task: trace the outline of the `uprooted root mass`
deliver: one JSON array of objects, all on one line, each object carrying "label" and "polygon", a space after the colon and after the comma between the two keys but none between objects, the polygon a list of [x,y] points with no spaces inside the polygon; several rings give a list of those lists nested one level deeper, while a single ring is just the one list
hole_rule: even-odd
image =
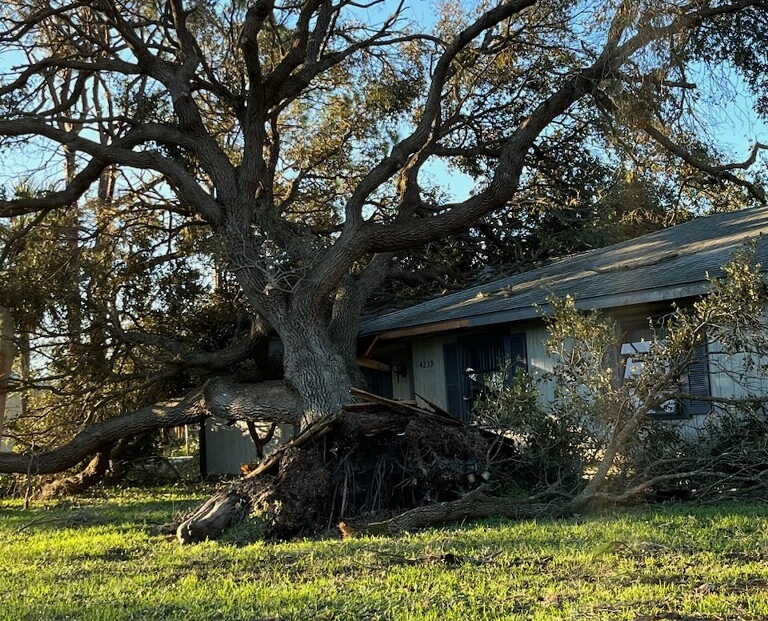
[{"label": "uprooted root mass", "polygon": [[455,500],[474,488],[488,476],[487,456],[489,441],[480,430],[466,426],[441,412],[432,412],[401,404],[392,409],[380,403],[357,404],[311,427],[261,464],[247,477],[201,506],[184,520],[177,531],[180,540],[187,543],[217,536],[228,526],[248,516],[263,521],[267,537],[284,538],[323,530],[343,521],[348,523],[373,516],[383,519],[407,509],[445,500]]}]

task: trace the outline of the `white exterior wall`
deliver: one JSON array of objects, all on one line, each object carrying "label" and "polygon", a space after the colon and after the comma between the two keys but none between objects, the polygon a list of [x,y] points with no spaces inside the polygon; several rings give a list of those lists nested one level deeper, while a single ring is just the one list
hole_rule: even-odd
[{"label": "white exterior wall", "polygon": [[[743,374],[744,355],[719,354],[716,345],[709,345],[709,373],[710,393],[713,397],[734,398],[749,396],[768,396],[768,378],[756,370],[749,374]],[[443,345],[457,341],[455,336],[422,337],[413,341],[412,369],[413,375],[413,390],[441,407],[447,407]],[[546,352],[546,345],[549,335],[544,322],[528,322],[511,327],[510,333],[525,333],[529,373],[537,379],[553,371],[555,360]],[[408,378],[399,379],[393,374],[396,398],[405,399],[414,398],[410,391],[410,382]],[[551,402],[554,397],[554,386],[552,382],[545,381],[540,383],[542,405]],[[768,365],[768,355],[760,363]]]},{"label": "white exterior wall", "polygon": [[398,400],[409,400],[413,399],[409,377],[401,377],[393,372],[392,380],[393,386],[393,399]]},{"label": "white exterior wall", "polygon": [[445,336],[417,339],[413,341],[412,350],[413,391],[441,408],[448,409],[446,385],[443,345],[457,341],[455,336]]},{"label": "white exterior wall", "polygon": [[[413,374],[412,385],[410,378],[404,378],[398,384],[398,378],[393,374],[396,398],[409,399],[414,397],[411,387],[415,393],[424,397],[442,408],[448,409],[443,346],[457,341],[456,335],[416,337],[411,343],[412,357],[409,372]],[[735,399],[742,397],[768,396],[768,375],[761,372],[760,364],[768,365],[768,354],[756,363],[758,368],[747,374],[743,371],[745,355],[728,355],[718,352],[717,344],[709,344],[708,360],[710,396],[718,398]],[[546,342],[550,338],[544,321],[528,321],[506,326],[504,330],[510,334],[525,333],[528,371],[536,380],[553,371],[555,359],[546,352]],[[713,405],[710,415],[696,415],[688,419],[665,420],[664,424],[676,429],[690,439],[695,439],[702,430],[722,416],[725,406]],[[545,406],[554,400],[554,381],[539,381],[540,403]]]},{"label": "white exterior wall", "polygon": [[[443,349],[444,345],[456,342],[456,336],[442,336],[438,337],[427,337],[415,339],[412,344],[412,352],[413,392],[443,408],[448,408],[446,386],[445,369]],[[545,343],[549,336],[544,324],[540,322],[528,322],[524,324],[515,325],[508,333],[513,334],[525,333],[526,339],[526,347],[528,362],[528,371],[537,378],[553,370],[553,362],[546,352]],[[545,382],[541,384],[542,393],[541,398],[543,404],[552,399],[553,391],[551,383]],[[408,386],[408,392],[398,393],[395,388],[395,398],[409,399],[413,397]]]}]

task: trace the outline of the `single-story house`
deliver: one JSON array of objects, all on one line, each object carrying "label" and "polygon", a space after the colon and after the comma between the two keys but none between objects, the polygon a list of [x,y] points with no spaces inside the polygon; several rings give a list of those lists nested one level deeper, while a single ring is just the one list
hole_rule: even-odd
[{"label": "single-story house", "polygon": [[[649,319],[671,313],[673,303],[684,306],[708,292],[710,285],[706,275],[721,276],[721,268],[748,239],[755,239],[755,261],[768,266],[768,208],[753,208],[703,217],[625,242],[553,261],[547,265],[363,321],[360,328],[362,362],[374,391],[398,399],[422,398],[467,421],[472,402],[483,384],[483,374],[497,372],[499,360],[507,358],[536,377],[552,370],[553,362],[545,350],[548,332],[540,314],[547,309],[549,295],[574,297],[578,309],[599,309],[614,319],[618,327],[622,355],[638,349],[651,337]],[[748,386],[736,384],[727,369],[739,363],[721,356],[716,365],[712,364],[713,350],[690,368],[684,389],[688,394],[732,398],[747,393],[768,394],[768,377],[750,377]],[[710,411],[710,402],[690,400],[658,414],[667,418],[690,419]],[[544,382],[541,399],[551,399],[552,385]]]},{"label": "single-story house", "polygon": [[[706,275],[718,276],[723,265],[750,239],[755,239],[755,261],[768,265],[768,207],[751,209],[702,217],[625,242],[553,261],[545,266],[361,321],[359,362],[368,379],[370,391],[393,399],[422,399],[466,420],[485,373],[498,373],[499,361],[507,358],[536,376],[552,371],[553,361],[546,352],[547,330],[541,315],[551,294],[561,297],[571,295],[580,309],[600,309],[616,320],[623,346],[618,354],[639,350],[650,335],[649,318],[669,314],[673,303],[684,305],[706,294],[711,286]],[[245,424],[225,425],[209,418],[202,433],[203,472],[210,474],[238,474],[240,464],[256,460],[256,450]],[[768,394],[768,378],[752,377],[748,386],[736,384],[727,368],[738,366],[739,360],[719,359],[714,366],[710,354],[689,369],[686,386],[688,394],[733,397],[750,392]],[[710,411],[709,402],[692,400],[658,413],[665,418],[692,420]],[[542,400],[552,399],[551,384],[543,383]],[[281,428],[282,440],[290,436],[290,428]]]}]

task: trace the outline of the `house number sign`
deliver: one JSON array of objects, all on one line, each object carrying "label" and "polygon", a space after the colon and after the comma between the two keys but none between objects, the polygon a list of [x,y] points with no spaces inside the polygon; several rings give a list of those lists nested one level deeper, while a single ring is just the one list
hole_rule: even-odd
[{"label": "house number sign", "polygon": [[418,366],[422,369],[426,369],[433,368],[434,366],[434,360],[430,359],[431,360],[423,360],[419,362]]}]

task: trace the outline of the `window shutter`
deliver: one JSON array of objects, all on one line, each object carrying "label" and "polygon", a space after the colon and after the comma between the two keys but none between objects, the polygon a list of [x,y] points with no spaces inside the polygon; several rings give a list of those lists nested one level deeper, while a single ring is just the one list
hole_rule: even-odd
[{"label": "window shutter", "polygon": [[[710,392],[706,345],[704,344],[696,347],[693,361],[689,367],[686,375],[684,376],[682,384],[682,392],[696,396],[709,396]],[[683,409],[686,415],[690,416],[707,414],[710,410],[710,403],[693,399],[685,399],[683,402]]]},{"label": "window shutter", "polygon": [[466,421],[467,414],[464,400],[462,394],[462,367],[460,359],[460,350],[457,344],[453,343],[451,344],[445,344],[443,348],[445,375],[446,390],[447,394],[447,410],[456,417]]}]

